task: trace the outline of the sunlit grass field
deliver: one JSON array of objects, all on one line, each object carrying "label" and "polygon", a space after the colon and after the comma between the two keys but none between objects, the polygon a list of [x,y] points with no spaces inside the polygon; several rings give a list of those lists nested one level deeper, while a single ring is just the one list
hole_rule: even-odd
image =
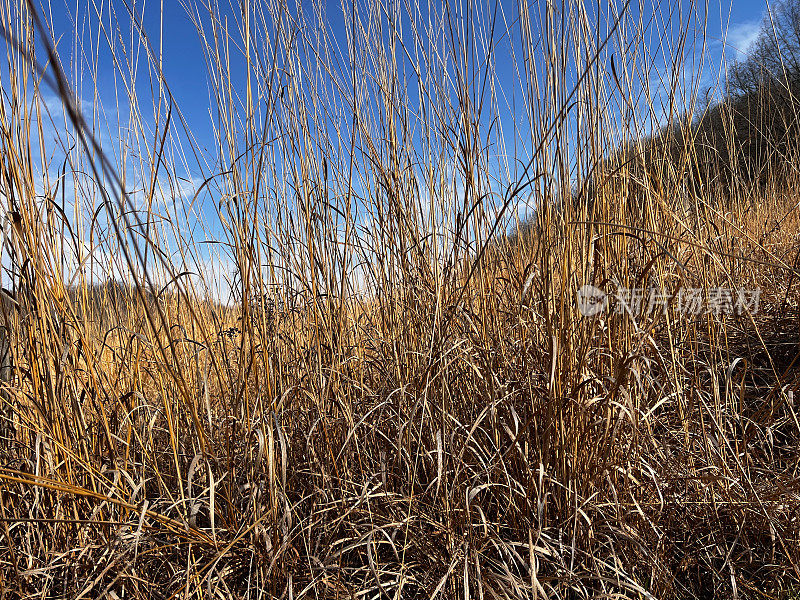
[{"label": "sunlit grass field", "polygon": [[[5,46],[0,107],[0,198],[3,214],[4,321],[10,348],[0,414],[0,594],[8,598],[792,598],[800,588],[800,430],[798,392],[799,184],[794,124],[783,142],[749,154],[724,104],[702,108],[700,83],[684,74],[705,46],[704,6],[612,2],[415,4],[372,0],[346,6],[264,0],[224,5],[187,2],[207,67],[210,145],[187,122],[163,72],[157,34],[142,25],[141,6],[120,2],[80,9],[73,44],[57,30],[45,5],[0,0]],[[596,315],[583,315],[578,290],[589,284],[611,302]],[[632,290],[647,290],[644,306],[624,311],[618,301]],[[711,109],[720,124],[712,141],[698,124]],[[112,70],[116,89],[98,89],[99,68]],[[737,301],[757,290],[757,304]]]}]

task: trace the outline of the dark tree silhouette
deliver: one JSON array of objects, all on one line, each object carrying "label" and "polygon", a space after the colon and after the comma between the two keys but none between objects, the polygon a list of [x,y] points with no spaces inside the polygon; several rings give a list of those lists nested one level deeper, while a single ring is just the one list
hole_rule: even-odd
[{"label": "dark tree silhouette", "polygon": [[789,92],[795,87],[800,73],[800,0],[782,0],[771,5],[762,23],[760,32],[747,56],[732,66],[728,71],[727,92],[729,96],[742,96],[757,93],[767,88],[777,91],[782,90]]}]

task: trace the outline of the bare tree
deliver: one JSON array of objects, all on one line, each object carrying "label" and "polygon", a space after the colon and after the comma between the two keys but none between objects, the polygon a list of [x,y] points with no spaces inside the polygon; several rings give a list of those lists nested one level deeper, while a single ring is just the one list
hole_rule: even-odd
[{"label": "bare tree", "polygon": [[755,93],[767,88],[772,88],[776,90],[790,91],[800,77],[800,0],[782,0],[770,6],[762,24],[760,32],[746,58],[733,65],[728,71],[727,91],[729,95],[738,96]]}]

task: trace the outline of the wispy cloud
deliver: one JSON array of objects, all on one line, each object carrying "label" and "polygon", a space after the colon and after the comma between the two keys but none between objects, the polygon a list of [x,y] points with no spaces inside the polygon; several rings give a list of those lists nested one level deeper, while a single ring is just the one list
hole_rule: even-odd
[{"label": "wispy cloud", "polygon": [[[737,55],[747,53],[755,42],[761,30],[761,20],[755,20],[736,24],[732,24],[728,29],[725,39],[725,44],[727,48],[734,51]],[[739,56],[733,56],[734,59]]]}]

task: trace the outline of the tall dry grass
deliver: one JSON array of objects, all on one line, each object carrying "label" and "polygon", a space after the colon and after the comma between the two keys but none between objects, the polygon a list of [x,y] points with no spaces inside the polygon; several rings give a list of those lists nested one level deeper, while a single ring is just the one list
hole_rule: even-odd
[{"label": "tall dry grass", "polygon": [[[212,3],[185,4],[204,48],[215,146],[204,149],[164,77],[157,35],[140,25],[141,6],[116,2],[81,11],[71,48],[39,6],[4,0],[0,17],[7,43],[3,82],[0,193],[7,215],[6,280],[18,299],[12,338],[15,376],[4,388],[0,481],[0,586],[7,597],[248,598],[788,597],[798,586],[798,418],[793,399],[797,350],[797,182],[790,172],[754,187],[742,177],[689,180],[690,163],[710,150],[684,135],[685,152],[644,159],[648,134],[665,118],[692,133],[682,114],[693,108],[698,86],[684,82],[683,67],[702,47],[703,5],[677,15],[675,7],[593,2],[417,5],[376,0],[342,7],[268,0],[227,7]],[[677,310],[581,317],[575,291],[587,282],[612,293],[623,287],[762,289],[758,313],[693,315]],[[231,297],[216,297],[203,270],[210,244],[232,265]],[[112,56],[116,106],[111,108],[94,70]],[[507,238],[508,219],[523,202],[533,206],[519,235]],[[186,172],[198,174],[194,194],[180,193]]]}]

